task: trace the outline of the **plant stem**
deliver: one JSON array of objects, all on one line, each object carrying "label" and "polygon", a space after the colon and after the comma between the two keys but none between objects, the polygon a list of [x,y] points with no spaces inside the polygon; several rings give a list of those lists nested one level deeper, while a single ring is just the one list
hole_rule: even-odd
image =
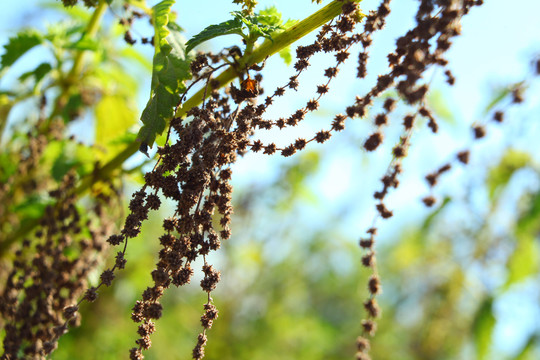
[{"label": "plant stem", "polygon": [[[268,57],[278,52],[304,36],[318,28],[340,14],[344,1],[335,0],[310,16],[274,37],[273,41],[267,40],[260,46],[240,59],[240,64],[246,66],[261,62]],[[76,194],[81,194],[91,187],[94,183],[111,175],[114,170],[120,167],[130,157],[139,150],[139,142],[133,142],[102,167],[81,179],[79,186],[74,190]],[[8,250],[10,245],[17,239],[28,234],[40,222],[36,220],[27,223],[0,244],[0,254]],[[205,90],[201,89],[180,106],[174,116],[183,118],[189,110],[203,101]],[[86,34],[95,34],[98,22],[101,17],[106,6],[105,1],[101,0],[89,24]],[[230,67],[216,78],[219,82],[219,86],[223,87],[240,75],[235,68]],[[70,73],[75,75],[79,72],[74,70],[82,65],[82,54],[76,58],[76,63]],[[352,0],[358,2],[362,0]]]},{"label": "plant stem", "polygon": [[[51,114],[51,119],[60,114],[64,105],[67,101],[69,97],[69,93],[72,86],[77,83],[77,78],[81,72],[84,64],[84,58],[86,51],[82,50],[77,52],[76,56],[75,56],[71,70],[63,81],[64,85],[61,93],[55,102],[55,106]],[[85,31],[82,35],[81,39],[85,37],[90,38],[94,37],[98,31],[101,20],[108,6],[105,0],[100,0],[91,17]]]}]

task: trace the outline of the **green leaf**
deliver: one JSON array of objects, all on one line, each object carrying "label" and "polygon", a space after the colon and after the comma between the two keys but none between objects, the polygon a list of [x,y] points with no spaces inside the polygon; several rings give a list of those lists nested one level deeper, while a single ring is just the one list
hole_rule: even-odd
[{"label": "green leaf", "polygon": [[202,31],[189,40],[186,44],[186,53],[188,53],[194,48],[202,43],[219,36],[234,34],[237,34],[241,36],[245,36],[242,31],[243,23],[240,19],[234,17],[234,19],[226,21],[216,25],[211,25],[207,27]]},{"label": "green leaf", "polygon": [[498,165],[490,169],[486,183],[490,199],[493,200],[500,190],[506,186],[515,172],[530,164],[531,159],[529,154],[516,150],[510,149],[502,157]]},{"label": "green leaf", "polygon": [[[252,42],[256,41],[258,37],[263,37],[272,40],[271,34],[279,30],[284,29],[281,13],[273,6],[263,10],[259,13],[254,15],[247,15],[240,11],[235,11],[231,12],[234,18],[216,25],[211,25],[195,36],[186,43],[186,52],[190,51],[195,47],[206,41],[220,36],[234,34],[242,36],[243,38]],[[245,31],[247,29],[247,35]]]},{"label": "green leaf", "polygon": [[276,6],[272,6],[266,8],[258,13],[259,14],[258,18],[260,23],[263,24],[271,26],[278,26],[282,25],[282,15],[279,11]]},{"label": "green leaf", "polygon": [[1,57],[1,65],[0,70],[12,65],[23,55],[28,51],[34,47],[42,43],[43,39],[41,35],[35,30],[25,30],[18,33],[15,37],[11,37],[6,45],[4,45],[5,52]]},{"label": "green leaf", "polygon": [[482,360],[486,358],[489,353],[493,330],[495,326],[496,320],[493,314],[493,298],[487,297],[477,311],[473,322],[472,329],[475,340],[476,350],[476,359]]},{"label": "green leaf", "polygon": [[530,276],[537,273],[539,266],[539,256],[540,250],[533,234],[521,234],[517,233],[517,243],[513,252],[510,256],[507,263],[508,275],[507,280],[503,287],[503,291],[507,289],[512,285],[520,282],[526,279]]},{"label": "green leaf", "polygon": [[95,141],[96,145],[107,150],[107,154],[105,159],[114,154],[110,149],[115,146],[112,142],[127,133],[129,128],[136,122],[136,113],[128,103],[126,98],[118,95],[111,95],[109,96],[104,96],[95,108],[95,132],[96,136]]},{"label": "green leaf", "polygon": [[52,66],[48,63],[40,63],[34,70],[27,72],[23,73],[19,78],[19,80],[23,81],[32,76],[34,79],[36,84],[40,82],[52,69]]},{"label": "green leaf", "polygon": [[503,287],[504,291],[512,285],[520,282],[528,278],[532,275],[538,272],[540,265],[540,249],[536,240],[537,235],[540,230],[540,192],[538,192],[529,199],[528,207],[520,214],[515,227],[516,246],[513,252],[509,257],[507,262],[508,276],[507,280]]},{"label": "green leaf", "polygon": [[190,59],[185,56],[186,52],[184,46],[182,37],[179,31],[180,27],[173,25],[169,28],[169,13],[174,0],[165,0],[153,7],[153,21],[155,29],[156,43],[153,65],[151,96],[141,116],[142,125],[137,138],[141,143],[141,151],[146,154],[147,147],[152,147],[156,137],[164,131],[168,120],[173,116],[175,107],[179,104],[180,96],[185,90],[185,81],[191,78],[189,66]]},{"label": "green leaf", "polygon": [[253,16],[245,16],[242,12],[231,12],[235,18],[240,20],[247,26],[249,33],[249,37],[250,41],[254,41],[261,36],[266,38],[272,40],[271,34],[283,28],[279,25],[269,25],[272,24],[281,23],[281,16],[273,15],[263,15],[257,14]]},{"label": "green leaf", "polygon": [[143,145],[152,146],[158,134],[161,134],[164,130],[166,126],[166,119],[173,115],[172,107],[175,106],[174,97],[166,91],[164,87],[160,86],[143,111],[141,118],[143,125],[138,134],[137,138],[141,143]]}]

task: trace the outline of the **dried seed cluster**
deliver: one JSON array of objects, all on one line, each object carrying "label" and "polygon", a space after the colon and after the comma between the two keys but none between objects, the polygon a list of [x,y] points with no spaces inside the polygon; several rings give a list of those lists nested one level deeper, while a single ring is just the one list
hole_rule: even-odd
[{"label": "dried seed cluster", "polygon": [[[158,238],[161,245],[158,262],[152,273],[153,285],[147,288],[133,308],[132,320],[140,324],[138,333],[140,337],[136,342],[137,346],[130,350],[130,359],[143,359],[142,351],[151,347],[150,335],[155,330],[154,321],[162,317],[163,309],[159,301],[165,290],[172,285],[181,286],[189,283],[194,272],[191,264],[201,256],[204,262],[202,269],[204,276],[199,286],[209,295],[201,321],[204,330],[199,336],[193,355],[196,360],[204,357],[204,347],[206,343],[206,332],[212,325],[218,314],[210,296],[220,279],[220,272],[206,262],[206,255],[220,248],[222,242],[231,236],[230,225],[232,210],[231,201],[232,187],[230,183],[232,172],[228,165],[236,161],[237,153],[246,146],[255,110],[254,105],[239,106],[231,112],[228,96],[212,91],[203,108],[194,107],[188,112],[189,122],[179,118],[172,119],[170,131],[177,135],[178,140],[167,144],[158,150],[159,161],[153,170],[145,175],[146,185],[134,194],[129,205],[130,212],[120,233],[109,238],[108,242],[112,245],[124,244],[123,250],[118,252],[116,265],[102,274],[102,283],[109,285],[115,270],[124,268],[126,263],[125,254],[128,239],[136,237],[139,233],[142,222],[147,219],[150,210],[157,210],[161,204],[159,193],[176,203],[174,215],[163,220],[164,233]],[[215,229],[214,223],[219,220],[220,229]],[[95,297],[95,292],[91,292],[91,299],[87,296],[88,301]]]},{"label": "dried seed cluster", "polygon": [[113,231],[113,225],[103,208],[118,206],[112,203],[112,197],[100,196],[94,199],[94,207],[83,216],[75,206],[77,198],[72,191],[77,177],[72,173],[67,173],[59,188],[50,192],[50,196],[56,200],[56,205],[48,207],[34,238],[28,238],[24,240],[20,249],[16,250],[12,269],[8,272],[6,284],[0,291],[0,313],[5,322],[4,327],[6,335],[3,341],[4,352],[3,359],[18,359],[22,353],[24,358],[43,358],[57,348],[57,340],[67,329],[68,321],[71,326],[77,326],[80,321],[76,307],[70,306],[80,295],[87,286],[86,279],[91,271],[95,270],[106,248],[105,238]]}]

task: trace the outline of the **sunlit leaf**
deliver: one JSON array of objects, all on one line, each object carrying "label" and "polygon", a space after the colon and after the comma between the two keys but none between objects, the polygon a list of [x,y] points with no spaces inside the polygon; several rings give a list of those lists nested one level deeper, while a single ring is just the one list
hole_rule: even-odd
[{"label": "sunlit leaf", "polygon": [[271,40],[271,35],[277,31],[285,28],[282,25],[281,13],[274,7],[270,7],[254,15],[247,15],[240,11],[235,11],[231,12],[234,18],[216,25],[210,25],[186,43],[186,52],[190,51],[195,47],[206,41],[220,36],[234,34],[240,35],[246,40],[254,41],[261,36]]},{"label": "sunlit leaf", "polygon": [[490,169],[486,183],[487,185],[490,199],[494,199],[498,190],[504,187],[510,180],[513,174],[518,170],[528,165],[531,160],[529,154],[516,150],[509,149],[503,156],[498,165]]},{"label": "sunlit leaf", "polygon": [[472,329],[475,341],[476,351],[476,359],[482,360],[487,358],[490,349],[492,338],[493,330],[495,326],[496,320],[493,313],[493,299],[490,297],[485,299],[477,311],[473,322]]},{"label": "sunlit leaf", "polygon": [[279,52],[279,56],[282,58],[286,65],[290,65],[292,62],[292,56],[290,47],[289,46],[284,48]]},{"label": "sunlit leaf", "polygon": [[191,38],[186,44],[186,53],[189,53],[192,49],[206,41],[210,40],[219,36],[228,35],[232,34],[243,35],[242,30],[243,24],[241,20],[237,18],[235,18],[216,25],[211,25],[207,27],[198,34]]},{"label": "sunlit leaf", "polygon": [[259,23],[270,26],[281,26],[282,24],[282,15],[280,11],[274,6],[270,6],[262,10],[258,13],[258,19]]}]

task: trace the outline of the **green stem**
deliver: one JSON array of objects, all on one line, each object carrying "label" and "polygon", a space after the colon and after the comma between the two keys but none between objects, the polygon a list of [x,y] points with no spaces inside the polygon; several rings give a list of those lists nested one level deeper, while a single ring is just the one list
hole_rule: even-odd
[{"label": "green stem", "polygon": [[[250,54],[246,54],[240,61],[241,64],[247,66],[261,62],[268,57],[278,52],[304,36],[318,28],[340,14],[344,1],[335,0],[315,13],[274,37],[273,41],[267,40]],[[81,194],[91,187],[94,183],[109,176],[114,170],[118,168],[130,157],[138,151],[139,147],[139,143],[135,142],[127,147],[120,153],[106,164],[91,174],[84,177],[75,191],[77,194]],[[28,234],[39,223],[37,220],[26,224],[24,227],[20,228],[8,238],[4,242],[0,243],[0,254],[6,251],[15,240]],[[198,105],[203,101],[204,89],[201,89],[180,106],[175,114],[175,117],[183,117],[192,108]],[[226,85],[239,76],[238,71],[232,67],[219,75],[216,79],[222,87]],[[96,24],[99,17],[95,13],[91,20],[91,24]],[[98,9],[105,2],[101,0],[96,11],[98,14]],[[361,0],[352,0],[358,2]]]},{"label": "green stem", "polygon": [[[57,99],[53,110],[51,114],[51,119],[60,114],[64,105],[68,100],[71,87],[78,82],[78,77],[82,70],[84,63],[84,57],[87,51],[81,50],[75,56],[71,70],[63,81],[64,85],[61,93]],[[100,0],[93,13],[81,38],[91,38],[95,36],[99,28],[101,20],[104,15],[108,5],[105,0]]]},{"label": "green stem", "polygon": [[[105,0],[100,0],[92,15],[88,24],[85,32],[81,38],[93,38],[96,34],[99,28],[101,20],[104,15],[107,8],[107,4]],[[68,76],[68,80],[75,80],[75,79],[81,71],[82,69],[85,51],[79,51],[75,57],[73,66]]]},{"label": "green stem", "polygon": [[[329,21],[340,14],[344,1],[335,0],[315,13],[274,37],[273,41],[267,40],[260,46],[239,60],[239,64],[244,67],[262,62],[268,57],[278,52]],[[189,98],[176,113],[174,117],[183,117],[192,108],[198,105],[202,102],[205,91],[202,89]],[[231,67],[219,75],[216,79],[222,87],[226,85],[239,76],[237,70]],[[354,0],[358,2],[361,0]]]}]

